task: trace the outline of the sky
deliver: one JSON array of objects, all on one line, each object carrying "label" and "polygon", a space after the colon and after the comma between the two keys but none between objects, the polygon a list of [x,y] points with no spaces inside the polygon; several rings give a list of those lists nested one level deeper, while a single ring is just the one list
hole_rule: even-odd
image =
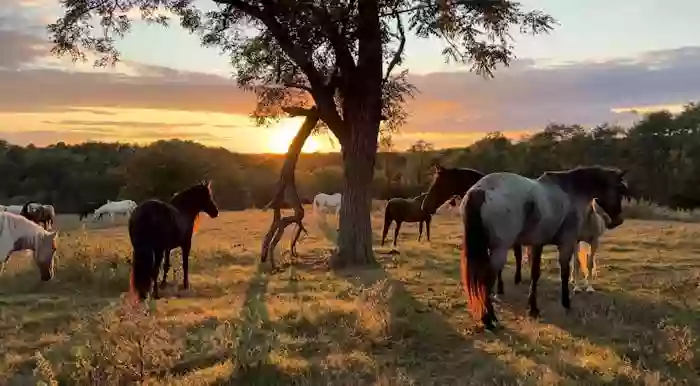
[{"label": "sky", "polygon": [[[700,2],[693,0],[566,0],[521,0],[524,10],[540,9],[552,15],[560,23],[549,35],[527,36],[516,35],[515,50],[518,60],[509,68],[500,68],[491,81],[469,73],[464,65],[447,64],[441,54],[441,41],[408,38],[406,67],[419,92],[408,104],[409,121],[393,139],[399,151],[421,138],[440,148],[465,146],[494,130],[517,139],[552,123],[576,123],[590,126],[606,122],[627,125],[639,118],[639,113],[665,108],[677,112],[685,103],[700,100],[700,25],[694,16],[700,14]],[[43,146],[57,142],[112,141],[146,143],[160,139],[178,138],[247,153],[284,152],[301,121],[287,118],[274,127],[256,127],[248,117],[254,106],[253,95],[235,87],[229,60],[215,49],[201,47],[197,36],[190,35],[175,23],[168,29],[137,22],[129,35],[118,44],[123,60],[116,68],[96,69],[89,64],[51,57],[45,26],[62,14],[58,0],[0,0],[0,138],[15,144]],[[310,139],[303,151],[338,151],[337,143],[322,135]],[[196,0],[204,7],[213,7],[212,0]]]}]

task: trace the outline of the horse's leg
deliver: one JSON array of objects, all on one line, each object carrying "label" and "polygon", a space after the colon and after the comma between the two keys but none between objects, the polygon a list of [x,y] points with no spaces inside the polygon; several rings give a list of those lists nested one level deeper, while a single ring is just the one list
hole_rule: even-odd
[{"label": "horse's leg", "polygon": [[154,264],[152,268],[151,274],[152,290],[152,298],[157,299],[160,297],[158,291],[158,276],[163,258],[164,252],[162,249],[156,249],[154,256]]},{"label": "horse's leg", "polygon": [[584,277],[583,281],[586,281],[587,274],[580,272],[585,264],[585,257],[581,255],[586,252],[581,250],[579,241],[577,242],[574,248],[572,265],[572,272],[570,281],[573,285],[573,293],[579,292],[581,288],[579,287],[578,282],[582,275]]},{"label": "horse's leg", "polygon": [[386,237],[389,229],[391,225],[392,220],[385,215],[384,224],[382,233],[382,237],[381,246],[384,246]]},{"label": "horse's leg", "polygon": [[537,303],[537,287],[541,272],[541,265],[542,245],[532,246],[531,245],[529,257],[531,265],[531,280],[530,291],[528,299],[528,303],[530,309],[529,313],[530,317],[535,318],[539,317],[540,313]]},{"label": "horse's leg", "polygon": [[393,244],[394,248],[398,247],[397,246],[397,243],[398,237],[402,222],[398,220],[396,220],[396,224],[394,237]]},{"label": "horse's leg", "polygon": [[504,284],[502,278],[502,270],[499,270],[497,276],[497,292],[496,290],[497,295],[504,295]]},{"label": "horse's leg", "polygon": [[587,281],[589,276],[591,279],[597,277],[597,265],[595,259],[596,252],[599,245],[599,241],[596,237],[590,244],[590,252],[588,256],[587,262],[586,279],[585,283],[587,292],[593,292],[595,291],[591,284]]},{"label": "horse's leg", "polygon": [[419,221],[419,232],[418,241],[420,242],[422,236],[423,230],[423,221]]},{"label": "horse's leg", "polygon": [[565,243],[558,246],[561,282],[561,303],[568,313],[571,307],[571,303],[569,289],[569,282],[571,271],[571,260],[576,244],[576,240],[572,243]]},{"label": "horse's leg", "polygon": [[493,307],[491,292],[496,281],[499,281],[499,286],[498,291],[503,291],[501,272],[506,264],[509,248],[499,247],[493,249],[490,254],[490,262],[491,266],[486,277],[486,288],[488,292],[486,304],[486,314],[482,317],[482,321],[487,329],[492,329],[498,321],[495,311]]},{"label": "horse's leg", "polygon": [[[522,282],[522,245],[517,244],[512,247],[515,258],[516,264],[516,270],[514,278],[514,283],[517,285]],[[500,281],[500,276],[499,279]]]},{"label": "horse's leg", "polygon": [[170,268],[170,249],[166,249],[165,252],[164,258],[163,277],[160,286],[162,289],[166,288],[167,284],[166,282],[168,273]]},{"label": "horse's leg", "polygon": [[187,244],[182,245],[182,254],[183,262],[182,260],[183,272],[183,289],[187,290],[189,287],[188,269],[189,263],[189,257],[191,246],[191,241],[188,240]]},{"label": "horse's leg", "polygon": [[427,217],[429,218],[425,221],[426,227],[426,233],[427,241],[430,242],[430,229],[431,217]]}]

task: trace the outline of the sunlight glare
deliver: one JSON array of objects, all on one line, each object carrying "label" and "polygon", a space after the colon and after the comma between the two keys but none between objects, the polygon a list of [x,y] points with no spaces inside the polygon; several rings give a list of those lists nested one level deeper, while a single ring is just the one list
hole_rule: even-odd
[{"label": "sunlight glare", "polygon": [[[303,116],[294,118],[289,118],[281,120],[279,124],[269,130],[268,152],[282,154],[286,153],[290,144],[304,120]],[[320,150],[320,145],[316,137],[311,136],[306,141],[302,149],[302,152],[307,153],[315,152]]]}]

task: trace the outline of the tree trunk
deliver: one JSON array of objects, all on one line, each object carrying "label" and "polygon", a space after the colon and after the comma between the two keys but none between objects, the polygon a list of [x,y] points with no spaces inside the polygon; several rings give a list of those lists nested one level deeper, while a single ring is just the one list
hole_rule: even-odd
[{"label": "tree trunk", "polygon": [[349,135],[350,139],[342,147],[344,167],[344,177],[340,218],[340,228],[337,253],[333,257],[331,263],[334,267],[371,264],[375,262],[372,246],[373,238],[371,223],[371,192],[377,148],[377,142],[379,121],[372,123],[370,119],[359,120]]}]

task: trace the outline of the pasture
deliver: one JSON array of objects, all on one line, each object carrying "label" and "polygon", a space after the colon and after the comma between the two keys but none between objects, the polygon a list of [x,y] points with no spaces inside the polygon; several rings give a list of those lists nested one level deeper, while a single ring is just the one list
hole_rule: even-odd
[{"label": "pasture", "polygon": [[[598,256],[598,277],[593,283],[597,292],[572,295],[573,312],[566,316],[559,300],[559,268],[552,248],[545,249],[540,286],[541,321],[526,318],[529,265],[524,263],[524,284],[514,286],[512,255],[504,272],[505,294],[496,306],[505,329],[495,334],[479,330],[467,311],[459,279],[459,217],[434,217],[430,242],[417,242],[417,224],[403,225],[398,256],[379,246],[383,212],[374,211],[375,248],[380,265],[373,268],[333,271],[324,264],[332,245],[309,213],[305,222],[310,234],[299,241],[299,258],[278,257],[284,268],[273,275],[257,263],[261,239],[269,224],[271,212],[250,211],[222,213],[215,221],[203,216],[201,228],[194,238],[190,266],[191,289],[186,293],[176,287],[182,280],[179,250],[171,257],[176,276],[147,317],[121,304],[120,297],[128,289],[130,246],[122,218],[114,228],[107,223],[81,230],[74,216],[59,216],[59,264],[53,282],[39,283],[38,272],[24,252],[14,255],[0,281],[0,385],[28,385],[40,380],[65,384],[126,384],[142,378],[146,384],[191,385],[324,385],[328,384],[421,385],[546,385],[621,384],[658,385],[700,384],[700,224],[673,222],[628,220],[619,228],[604,234]],[[288,242],[279,243],[285,252]]]}]

